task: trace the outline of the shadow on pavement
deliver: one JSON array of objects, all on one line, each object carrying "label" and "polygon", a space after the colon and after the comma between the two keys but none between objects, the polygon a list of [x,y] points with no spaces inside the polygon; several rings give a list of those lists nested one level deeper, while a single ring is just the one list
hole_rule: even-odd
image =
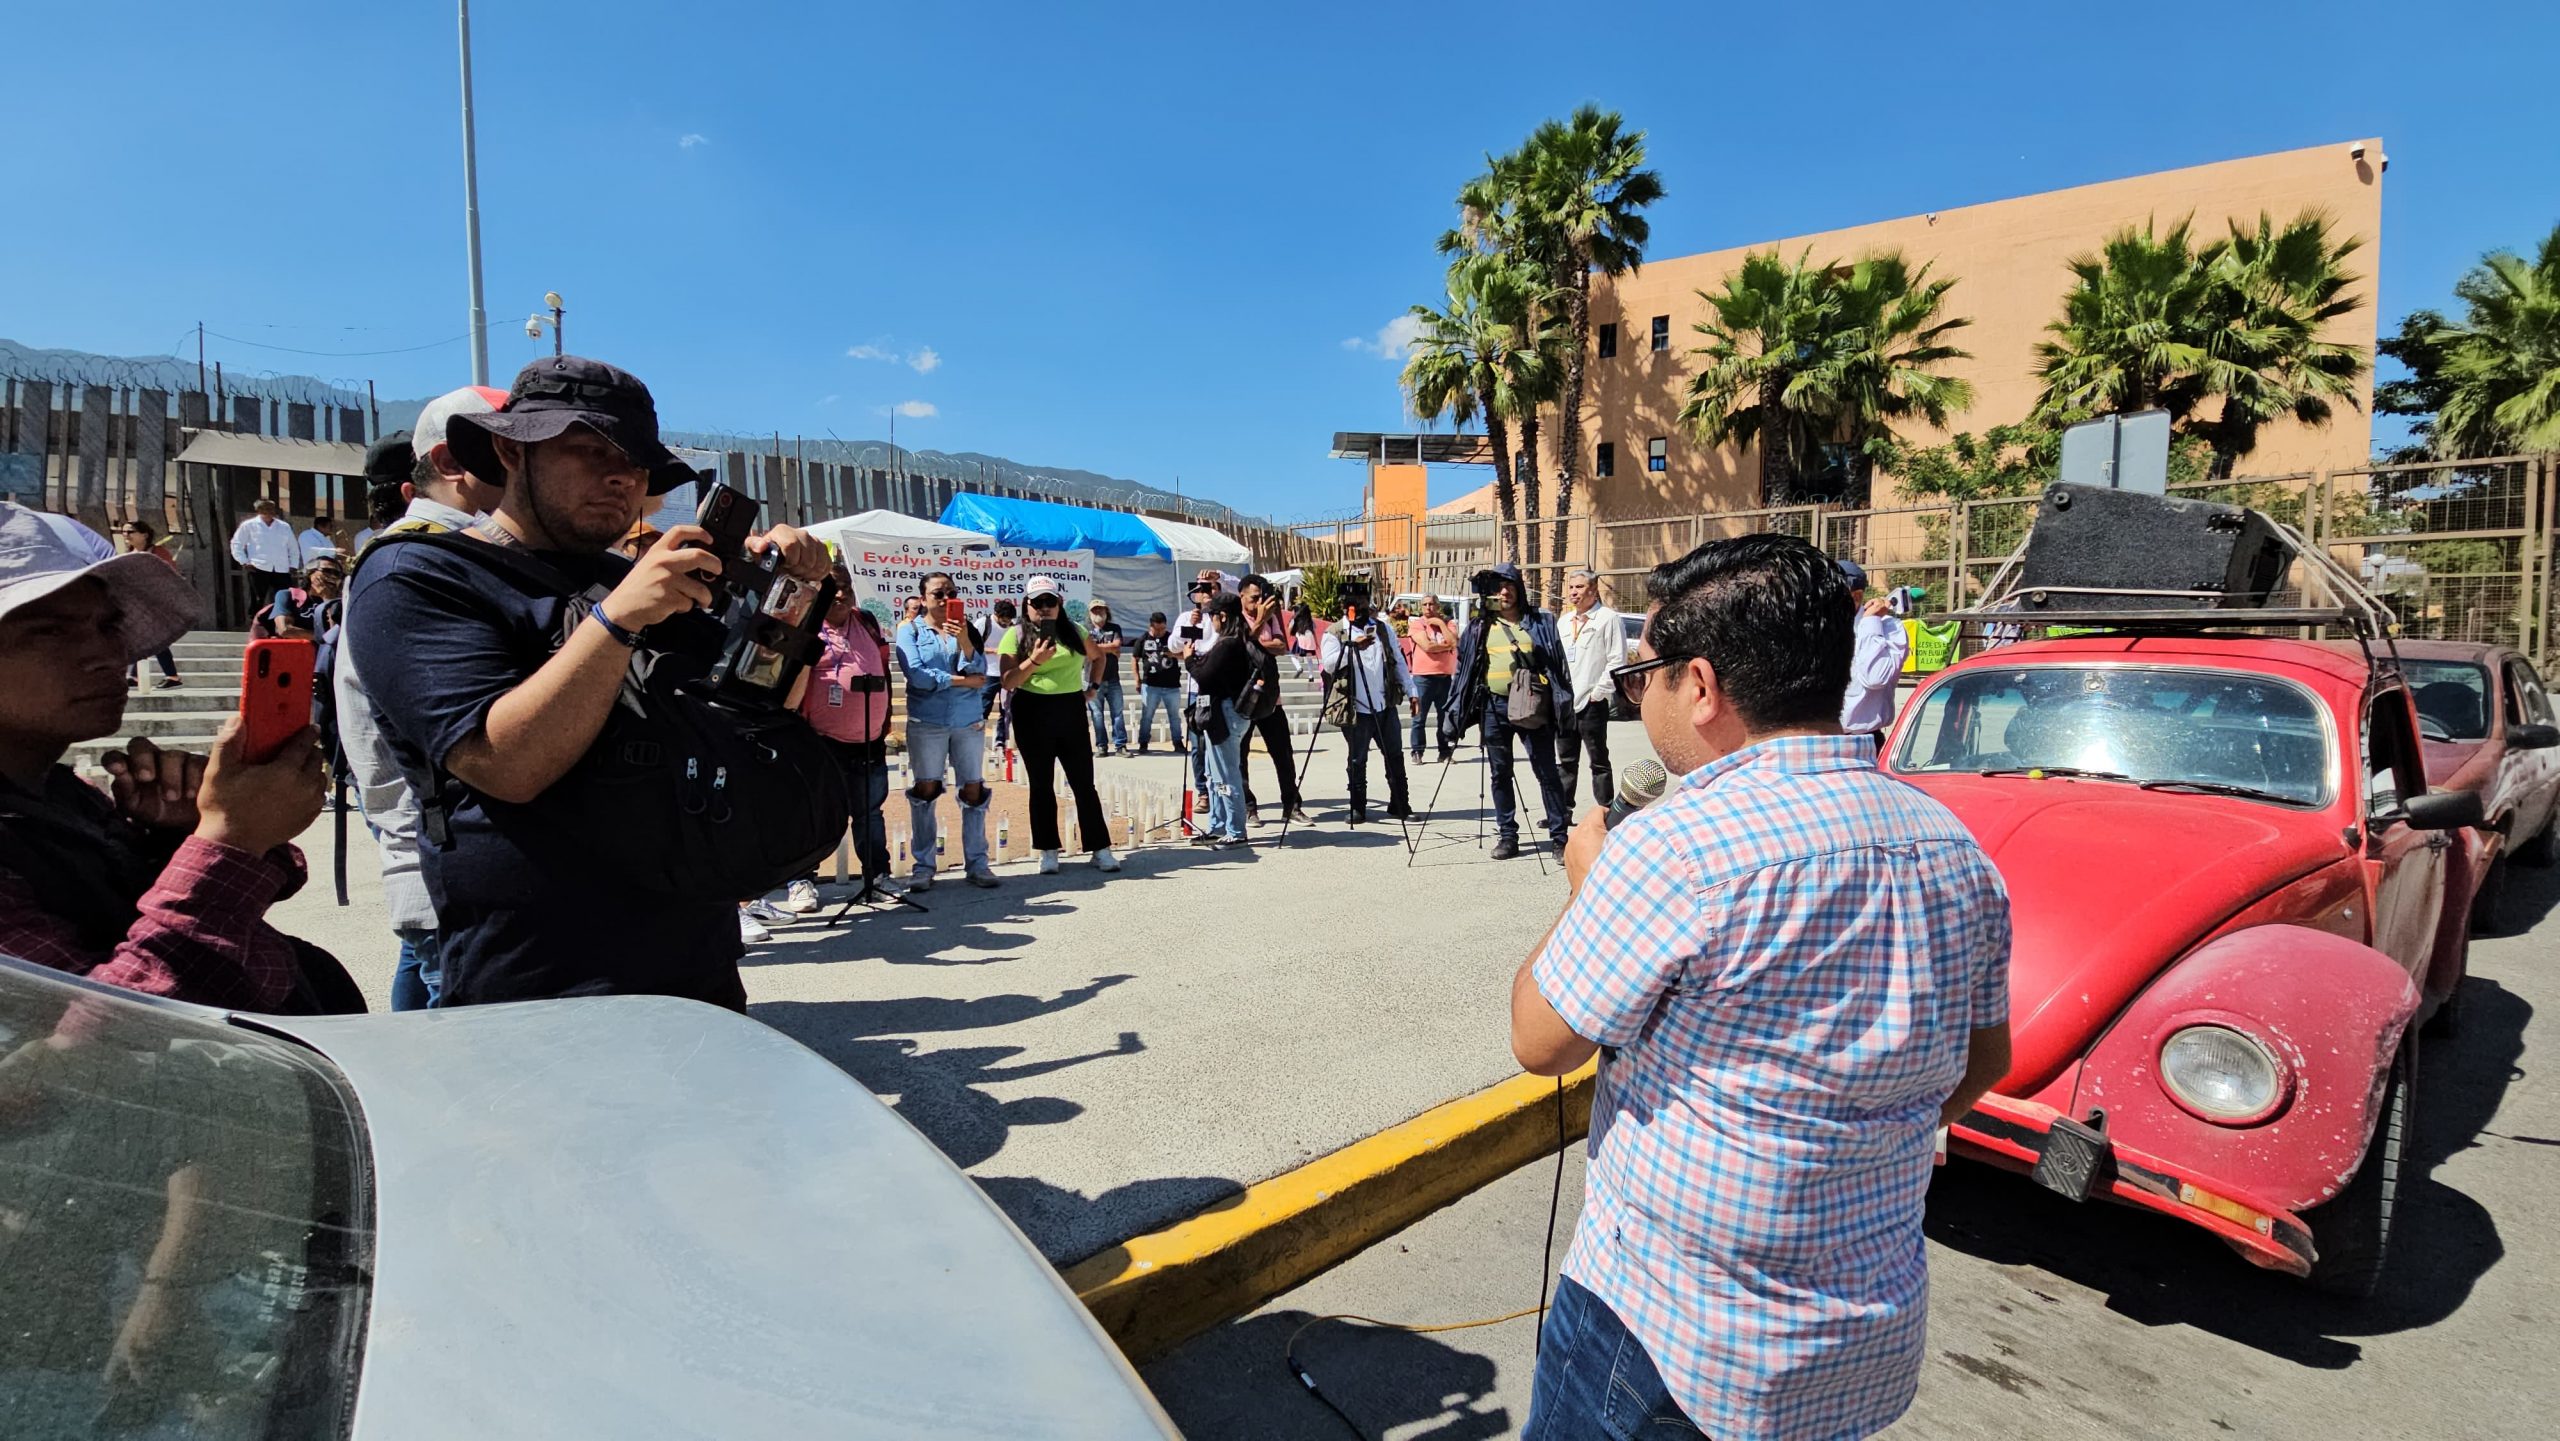
[{"label": "shadow on pavement", "polygon": [[[2560,866],[2530,867],[2505,861],[2505,893],[2499,902],[2496,928],[2478,928],[2479,936],[2508,937],[2528,934],[2560,906]],[[2560,825],[2559,816],[2551,824]]]},{"label": "shadow on pavement", "polygon": [[1085,1055],[1018,1061],[1024,1047],[1002,1045],[924,1049],[914,1034],[1002,1027],[1077,1006],[1129,977],[1104,976],[1051,998],[1008,994],[965,1001],[930,997],[822,1002],[776,1001],[751,1006],[751,1014],[838,1065],[874,1093],[892,1099],[893,1108],[964,1169],[997,1155],[1015,1125],[1061,1123],[1081,1114],[1081,1106],[1057,1096],[997,1100],[982,1086],[1029,1079],[1090,1061],[1140,1053],[1144,1047],[1136,1032],[1123,1032],[1114,1046]]},{"label": "shadow on pavement", "polygon": [[1093,1197],[1034,1177],[975,1176],[979,1187],[1029,1236],[1051,1263],[1064,1268],[1125,1240],[1195,1216],[1232,1208],[1244,1195],[1244,1187],[1233,1179],[1218,1177],[1159,1178],[1123,1184]]},{"label": "shadow on pavement", "polygon": [[[1932,1240],[1997,1264],[2033,1266],[2106,1295],[2107,1308],[2145,1325],[2185,1325],[2308,1367],[2342,1370],[2363,1358],[2353,1338],[2425,1328],[2453,1314],[2505,1252],[2493,1219],[2482,1205],[2435,1175],[2446,1159],[2474,1145],[2519,1143],[2486,1130],[2518,1068],[2532,1006],[2488,979],[2467,979],[2462,1035],[2422,1041],[2416,1094],[2417,1128],[2405,1163],[2391,1256],[2378,1295],[2363,1303],[2332,1297],[2278,1274],[2258,1271],[2195,1228],[2152,1214],[2106,1204],[2075,1205],[2021,1176],[1958,1160],[1940,1171],[1930,1192],[1925,1229]],[[2061,1299],[2028,1289],[2046,1303]]]},{"label": "shadow on pavement", "polygon": [[[1476,1441],[1513,1434],[1526,1420],[1493,1401],[1497,1369],[1492,1360],[1414,1333],[1329,1322],[1309,1328],[1297,1346],[1298,1361],[1366,1436],[1395,1435],[1399,1441]],[[1348,1434],[1339,1420],[1289,1374],[1283,1359],[1290,1337],[1313,1318],[1305,1311],[1281,1311],[1228,1323],[1141,1372],[1184,1435],[1252,1441],[1340,1441]]]}]

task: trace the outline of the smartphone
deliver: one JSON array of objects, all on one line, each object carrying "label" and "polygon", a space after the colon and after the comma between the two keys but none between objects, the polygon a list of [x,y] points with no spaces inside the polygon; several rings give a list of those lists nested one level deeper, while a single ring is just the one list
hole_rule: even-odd
[{"label": "smartphone", "polygon": [[1186,625],[1179,628],[1177,633],[1181,639],[1197,642],[1204,637],[1204,628],[1197,625]]},{"label": "smartphone", "polygon": [[244,651],[240,713],[243,723],[245,752],[251,761],[263,762],[274,757],[285,744],[311,724],[315,646],[308,637],[252,639]]},{"label": "smartphone", "polygon": [[1035,642],[1053,640],[1057,633],[1057,626],[1055,620],[1031,620],[1028,626],[1030,636]]}]

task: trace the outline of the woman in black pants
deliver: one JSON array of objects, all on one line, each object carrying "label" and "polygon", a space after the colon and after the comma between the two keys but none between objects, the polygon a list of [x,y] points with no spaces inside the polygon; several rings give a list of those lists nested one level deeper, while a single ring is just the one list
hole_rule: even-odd
[{"label": "woman in black pants", "polygon": [[1063,592],[1055,580],[1035,576],[1026,586],[1023,623],[1006,634],[1001,643],[1002,688],[1011,695],[1014,738],[1028,772],[1033,846],[1041,852],[1041,873],[1057,873],[1061,848],[1052,762],[1064,771],[1076,805],[1080,843],[1092,852],[1097,869],[1116,872],[1121,864],[1112,849],[1108,817],[1096,788],[1086,700],[1085,644],[1079,630],[1063,615]]}]

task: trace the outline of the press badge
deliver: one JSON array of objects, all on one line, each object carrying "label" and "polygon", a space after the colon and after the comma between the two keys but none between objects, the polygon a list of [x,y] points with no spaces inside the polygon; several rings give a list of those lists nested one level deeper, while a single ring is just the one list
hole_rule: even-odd
[{"label": "press badge", "polygon": [[840,708],[845,704],[845,691],[843,685],[839,682],[830,681],[827,687],[827,702],[831,707]]}]

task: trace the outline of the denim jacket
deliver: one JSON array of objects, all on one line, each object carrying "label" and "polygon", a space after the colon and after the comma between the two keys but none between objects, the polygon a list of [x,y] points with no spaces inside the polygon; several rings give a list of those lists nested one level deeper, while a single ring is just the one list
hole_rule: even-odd
[{"label": "denim jacket", "polygon": [[953,686],[954,674],[963,674],[960,641],[944,635],[920,617],[901,624],[895,635],[895,647],[907,684],[907,718],[912,722],[957,729],[979,724],[985,716],[985,694],[979,689]]},{"label": "denim jacket", "polygon": [[[1479,612],[1479,618],[1462,632],[1458,651],[1454,683],[1446,707],[1451,735],[1462,735],[1474,726],[1489,708],[1498,703],[1487,684],[1487,660],[1482,642],[1486,612]],[[1527,633],[1535,658],[1533,663],[1547,682],[1557,717],[1571,715],[1570,674],[1558,629],[1552,616],[1543,610],[1528,610],[1515,626]]]}]

